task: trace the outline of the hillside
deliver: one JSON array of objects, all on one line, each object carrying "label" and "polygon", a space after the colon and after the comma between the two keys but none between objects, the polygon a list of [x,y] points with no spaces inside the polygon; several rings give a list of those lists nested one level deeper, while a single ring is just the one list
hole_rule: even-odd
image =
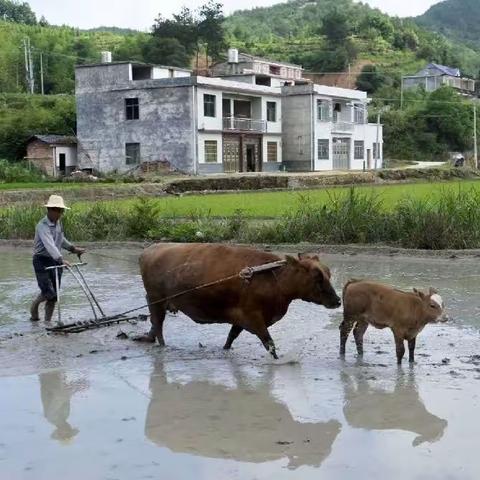
[{"label": "hillside", "polygon": [[432,6],[425,14],[416,18],[418,24],[440,33],[448,37],[468,44],[476,48],[480,48],[480,0],[447,0]]}]

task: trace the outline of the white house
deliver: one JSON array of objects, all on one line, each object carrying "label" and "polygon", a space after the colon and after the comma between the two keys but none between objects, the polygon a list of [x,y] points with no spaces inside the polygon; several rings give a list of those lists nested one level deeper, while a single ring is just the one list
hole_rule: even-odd
[{"label": "white house", "polygon": [[283,127],[283,146],[284,164],[289,171],[355,170],[381,168],[383,159],[383,130],[381,125],[369,124],[367,110],[368,100],[366,92],[314,84],[287,86],[282,88]]}]

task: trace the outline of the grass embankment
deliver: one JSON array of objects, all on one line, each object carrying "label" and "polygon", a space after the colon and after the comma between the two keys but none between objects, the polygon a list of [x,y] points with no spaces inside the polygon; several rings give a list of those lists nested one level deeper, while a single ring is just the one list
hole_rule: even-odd
[{"label": "grass embankment", "polygon": [[[480,248],[480,186],[445,185],[434,194],[433,185],[424,186],[423,190],[407,190],[405,184],[399,193],[391,187],[384,188],[340,189],[294,194],[286,192],[195,197],[172,199],[121,201],[79,205],[65,215],[64,226],[68,237],[77,242],[108,240],[157,240],[191,242],[233,241],[251,243],[290,243],[307,242],[331,244],[364,243],[381,243],[409,248],[444,249]],[[0,211],[0,238],[13,239],[33,238],[35,224],[44,213],[42,207],[10,207]],[[248,216],[238,209],[247,206],[239,200],[244,196],[253,202]],[[276,217],[268,221],[255,219],[259,212]],[[187,218],[171,218],[173,211],[176,215],[191,213]],[[259,200],[266,196],[272,200],[268,207]],[[291,204],[281,202],[290,197]],[[213,202],[210,207],[204,201]],[[174,202],[176,210],[168,202]]]}]

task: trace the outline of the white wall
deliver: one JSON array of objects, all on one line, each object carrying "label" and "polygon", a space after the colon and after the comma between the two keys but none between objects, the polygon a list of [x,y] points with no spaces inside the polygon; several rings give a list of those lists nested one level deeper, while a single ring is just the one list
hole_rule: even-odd
[{"label": "white wall", "polygon": [[[371,156],[372,167],[375,168],[375,160],[373,156],[373,144],[376,143],[377,132],[377,128],[376,124],[367,124],[363,125],[355,125],[355,129],[352,141],[352,153],[354,146],[353,140],[363,140],[365,150],[364,157],[366,169],[369,169],[367,150],[370,150]],[[381,168],[383,161],[383,126],[380,124],[379,132],[380,154],[376,168]],[[351,168],[355,170],[359,170],[363,169],[363,160],[357,160],[353,159],[353,152],[352,155]]]},{"label": "white wall", "polygon": [[213,162],[205,162],[205,146],[204,144],[205,140],[213,140],[217,141],[217,164],[222,164],[222,158],[223,142],[221,134],[210,134],[202,132],[198,134],[198,160],[200,164],[204,164],[213,165]]},{"label": "white wall", "polygon": [[[197,98],[198,104],[198,129],[203,130],[216,130],[221,131],[223,127],[222,112],[222,93],[217,90],[201,88],[198,88]],[[204,117],[204,94],[212,95],[216,97],[216,102],[215,117]]]},{"label": "white wall", "polygon": [[281,99],[277,97],[264,96],[262,99],[262,109],[261,118],[267,121],[267,102],[276,102],[276,122],[267,122],[267,133],[282,133],[282,106]]},{"label": "white wall", "polygon": [[60,164],[59,158],[62,153],[66,155],[65,160],[65,167],[72,167],[77,165],[77,148],[73,146],[58,146],[54,149],[56,157],[56,167],[59,168]]},{"label": "white wall", "polygon": [[280,136],[274,135],[264,135],[263,138],[262,153],[263,151],[263,163],[267,163],[271,165],[275,163],[273,162],[267,162],[267,143],[270,142],[276,142],[277,144],[277,163],[281,163],[282,159],[282,141]]}]

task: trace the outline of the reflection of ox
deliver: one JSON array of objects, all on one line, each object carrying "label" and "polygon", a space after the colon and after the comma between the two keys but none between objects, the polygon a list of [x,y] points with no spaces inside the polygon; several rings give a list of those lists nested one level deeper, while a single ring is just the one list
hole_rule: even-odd
[{"label": "reflection of ox", "polygon": [[359,373],[354,380],[350,375],[342,373],[345,395],[344,414],[347,421],[352,427],[370,430],[400,430],[412,432],[418,435],[413,441],[412,445],[416,446],[424,442],[436,442],[442,437],[448,422],[430,413],[426,408],[419,395],[412,372],[406,376],[398,372],[394,389],[390,391],[370,386],[369,382]]},{"label": "reflection of ox", "polygon": [[286,406],[275,399],[270,393],[271,371],[254,387],[249,385],[241,372],[235,372],[234,379],[237,385],[235,389],[205,381],[193,381],[184,385],[168,382],[161,359],[156,360],[150,382],[151,398],[146,415],[145,430],[146,437],[159,446],[164,446],[173,451],[212,458],[221,458],[256,463],[271,461],[287,457],[289,461],[289,468],[296,468],[302,465],[319,466],[328,456],[341,427],[339,421],[333,420],[322,423],[303,423],[295,420]]},{"label": "reflection of ox", "polygon": [[[163,346],[163,324],[167,309],[181,311],[197,323],[225,323],[233,325],[224,348],[229,349],[243,329],[259,337],[265,348],[276,358],[275,345],[267,329],[285,315],[292,301],[298,299],[322,305],[328,308],[340,307],[340,300],[330,282],[330,270],[320,262],[317,256],[299,255],[299,259],[288,256],[283,266],[256,274],[247,282],[237,275],[242,269],[273,263],[282,259],[277,255],[250,248],[211,244],[165,245],[157,244],[146,249],[140,259],[140,268],[150,307],[152,327],[148,335],[136,339],[154,342],[156,338]],[[161,300],[171,298],[168,302]]]}]

